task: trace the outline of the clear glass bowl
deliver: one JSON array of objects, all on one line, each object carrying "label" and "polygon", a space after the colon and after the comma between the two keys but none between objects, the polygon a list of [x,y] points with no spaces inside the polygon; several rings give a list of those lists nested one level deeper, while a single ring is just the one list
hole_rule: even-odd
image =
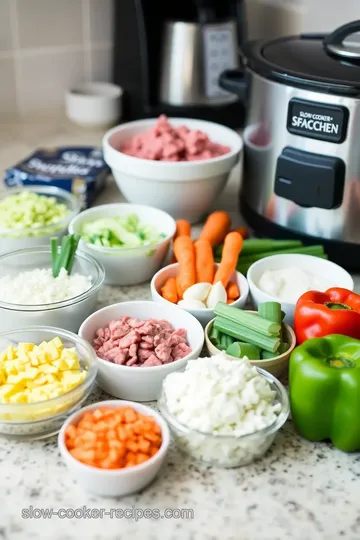
[{"label": "clear glass bowl", "polygon": [[257,432],[239,437],[224,435],[217,435],[202,432],[189,428],[178,421],[176,417],[169,412],[164,394],[162,393],[158,402],[160,412],[169,425],[174,437],[175,443],[180,450],[194,458],[213,466],[225,468],[233,468],[247,465],[260,458],[264,455],[273,442],[277,433],[289,416],[289,401],[287,393],[283,385],[273,376],[260,368],[256,368],[259,373],[268,380],[271,387],[277,394],[273,402],[281,404],[281,410],[275,422],[271,425]]},{"label": "clear glass bowl", "polygon": [[68,214],[62,219],[50,225],[23,229],[16,229],[0,228],[0,254],[25,248],[49,244],[51,237],[64,235],[67,231],[70,221],[81,211],[81,205],[79,199],[68,191],[52,186],[42,186],[24,186],[11,188],[1,191],[0,196],[0,200],[4,200],[7,196],[18,194],[25,191],[34,193],[41,195],[55,198],[57,202],[66,205],[68,209]]},{"label": "clear glass bowl", "polygon": [[81,367],[87,371],[86,377],[82,383],[68,392],[58,397],[49,400],[28,404],[0,404],[0,436],[15,439],[39,439],[48,437],[58,433],[65,419],[79,408],[89,395],[94,385],[97,372],[97,365],[96,356],[90,344],[78,336],[70,332],[57,328],[42,326],[30,327],[0,334],[0,353],[12,343],[15,347],[20,342],[26,342],[39,344],[43,341],[49,341],[58,336],[63,342],[65,347],[75,347],[79,357]]},{"label": "clear glass bowl", "polygon": [[[0,301],[0,331],[7,331],[37,325],[43,325],[61,328],[77,333],[83,321],[92,313],[97,310],[98,294],[104,280],[105,273],[102,265],[89,255],[77,252],[72,272],[92,277],[92,286],[85,292],[75,297],[59,302],[35,305],[22,305]],[[17,251],[0,256],[0,278],[6,275],[16,275],[20,272],[30,271],[36,269],[51,268],[51,249],[45,248],[31,248]]]}]

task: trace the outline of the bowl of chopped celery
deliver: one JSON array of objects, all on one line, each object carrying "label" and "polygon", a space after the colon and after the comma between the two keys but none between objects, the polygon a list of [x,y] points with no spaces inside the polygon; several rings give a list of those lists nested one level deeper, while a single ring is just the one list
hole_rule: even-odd
[{"label": "bowl of chopped celery", "polygon": [[246,357],[252,365],[259,367],[278,377],[287,370],[290,356],[296,345],[296,337],[292,328],[283,322],[284,315],[278,302],[267,302],[259,304],[258,311],[244,311],[220,302],[215,307],[215,318],[209,322],[205,329],[205,343],[210,354],[215,355],[224,350],[227,357],[232,360]]},{"label": "bowl of chopped celery", "polygon": [[55,186],[24,186],[6,189],[0,193],[0,255],[17,250],[49,244],[50,238],[63,236],[67,231],[69,223],[80,211],[80,203],[77,198],[67,191],[56,187]]},{"label": "bowl of chopped celery", "polygon": [[91,255],[105,267],[105,283],[109,285],[127,286],[142,283],[150,280],[163,264],[169,249],[171,240],[175,232],[176,224],[173,218],[163,211],[152,207],[125,203],[118,203],[95,207],[81,213],[72,220],[69,225],[69,233],[81,235],[79,249]]}]

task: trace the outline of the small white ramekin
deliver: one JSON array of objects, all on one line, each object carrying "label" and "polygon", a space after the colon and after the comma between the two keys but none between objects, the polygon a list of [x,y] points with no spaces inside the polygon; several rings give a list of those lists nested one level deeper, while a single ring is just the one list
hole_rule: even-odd
[{"label": "small white ramekin", "polygon": [[[155,411],[144,405],[127,401],[112,400],[95,403],[83,408],[68,418],[61,428],[58,438],[58,445],[62,456],[70,472],[75,479],[85,490],[98,495],[107,497],[122,496],[137,492],[145,488],[156,477],[165,461],[169,446],[170,440],[170,431],[164,419]],[[77,460],[70,454],[65,445],[65,431],[70,424],[77,424],[85,412],[92,411],[100,407],[116,408],[127,407],[128,405],[142,414],[152,416],[161,428],[162,438],[162,443],[158,452],[147,461],[141,464],[130,468],[109,470],[92,467]]]}]

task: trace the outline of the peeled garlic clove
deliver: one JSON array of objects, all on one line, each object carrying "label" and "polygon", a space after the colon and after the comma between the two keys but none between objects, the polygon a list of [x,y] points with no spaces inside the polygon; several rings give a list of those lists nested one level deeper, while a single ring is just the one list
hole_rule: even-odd
[{"label": "peeled garlic clove", "polygon": [[223,302],[227,302],[227,297],[226,290],[222,284],[221,282],[218,282],[214,285],[213,285],[207,298],[206,305],[207,308],[213,309],[219,301]]},{"label": "peeled garlic clove", "polygon": [[212,285],[209,283],[198,283],[193,285],[186,290],[183,295],[184,300],[197,300],[203,302],[206,300],[211,289]]},{"label": "peeled garlic clove", "polygon": [[182,308],[188,310],[192,310],[205,309],[206,307],[204,303],[198,300],[191,300],[193,299],[185,300],[186,299],[178,301],[177,305]]}]

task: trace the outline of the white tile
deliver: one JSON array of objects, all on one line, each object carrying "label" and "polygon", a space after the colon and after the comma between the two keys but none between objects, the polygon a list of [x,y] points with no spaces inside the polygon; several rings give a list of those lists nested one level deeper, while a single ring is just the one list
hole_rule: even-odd
[{"label": "white tile", "polygon": [[106,42],[112,41],[113,31],[112,24],[113,26],[113,0],[90,0],[90,39],[93,43]]},{"label": "white tile", "polygon": [[0,60],[0,115],[8,115],[12,114],[17,111],[16,94],[15,76],[14,67],[14,62],[12,58],[4,58]]},{"label": "white tile", "polygon": [[22,114],[26,114],[35,110],[49,110],[52,108],[62,107],[64,103],[64,92],[73,85],[84,80],[84,52],[72,52],[51,54],[43,54],[36,56],[23,56],[19,58],[19,89],[20,87],[19,100]]},{"label": "white tile", "polygon": [[91,49],[91,81],[112,82],[112,47],[102,49]]},{"label": "white tile", "polygon": [[12,26],[11,15],[10,0],[0,0],[0,51],[8,51],[12,49]]},{"label": "white tile", "polygon": [[34,48],[52,46],[78,45],[83,43],[83,23],[82,0],[10,0],[16,2],[18,22],[18,35],[19,43],[21,48]]},{"label": "white tile", "polygon": [[359,0],[315,0],[304,0],[305,4],[303,23],[302,31],[307,32],[329,32],[346,23],[360,18],[360,9]]},{"label": "white tile", "polygon": [[278,2],[267,0],[250,0],[247,5],[247,12],[249,39],[271,39],[286,35],[293,35],[301,32],[302,20],[302,12],[300,5],[283,2]]}]

